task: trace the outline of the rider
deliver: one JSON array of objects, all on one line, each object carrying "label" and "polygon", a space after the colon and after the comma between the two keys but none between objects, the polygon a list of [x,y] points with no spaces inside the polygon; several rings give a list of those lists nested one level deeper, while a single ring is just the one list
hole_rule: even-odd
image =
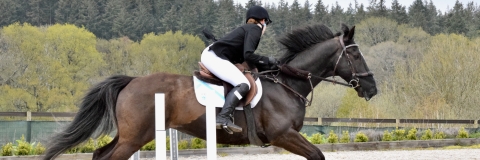
[{"label": "rider", "polygon": [[201,61],[207,69],[219,78],[233,85],[234,87],[225,97],[225,103],[220,113],[216,117],[216,125],[217,129],[223,128],[235,132],[241,132],[242,128],[234,124],[231,120],[232,115],[235,108],[239,103],[242,98],[246,96],[250,88],[250,84],[242,72],[237,69],[234,64],[246,62],[255,65],[261,70],[272,69],[276,69],[278,61],[275,58],[258,55],[254,53],[257,48],[261,37],[265,31],[268,24],[272,22],[269,17],[267,10],[260,6],[253,6],[246,12],[246,23],[240,27],[237,28],[205,49],[202,53],[201,57]]}]

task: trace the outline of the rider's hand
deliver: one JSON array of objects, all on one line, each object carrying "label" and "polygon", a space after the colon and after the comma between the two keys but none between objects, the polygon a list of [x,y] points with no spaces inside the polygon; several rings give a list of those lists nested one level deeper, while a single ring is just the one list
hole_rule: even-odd
[{"label": "rider's hand", "polygon": [[269,63],[268,63],[270,71],[271,70],[278,70],[279,61],[275,58],[271,57],[269,57]]}]

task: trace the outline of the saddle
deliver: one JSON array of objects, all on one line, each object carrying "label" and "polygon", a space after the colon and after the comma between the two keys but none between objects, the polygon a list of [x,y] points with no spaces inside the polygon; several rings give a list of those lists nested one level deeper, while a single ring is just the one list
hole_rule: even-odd
[{"label": "saddle", "polygon": [[[198,62],[200,71],[194,71],[194,76],[200,80],[204,81],[204,82],[213,84],[221,86],[224,86],[224,91],[225,95],[230,92],[233,87],[232,85],[218,78],[205,67],[202,62]],[[257,73],[258,71],[256,68],[252,70],[250,70],[250,68],[247,63],[243,62],[245,63],[239,64],[240,63],[234,64],[245,76],[249,82],[251,87],[246,97],[241,100],[242,103],[243,101],[243,106],[250,104],[250,103],[255,96],[257,92],[257,87],[255,81],[258,77],[255,77],[251,74],[252,72]]]}]

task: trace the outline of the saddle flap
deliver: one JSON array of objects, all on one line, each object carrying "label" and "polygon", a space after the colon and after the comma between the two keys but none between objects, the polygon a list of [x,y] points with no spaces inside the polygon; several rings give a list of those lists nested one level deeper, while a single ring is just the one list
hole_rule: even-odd
[{"label": "saddle flap", "polygon": [[[246,105],[250,104],[250,103],[257,93],[257,87],[255,81],[255,79],[251,73],[252,72],[249,68],[248,64],[244,62],[243,64],[235,64],[235,65],[245,76],[249,82],[251,87],[246,97],[242,99],[242,102]],[[222,80],[217,77],[212,73],[204,66],[202,62],[198,62],[200,71],[195,71],[194,74],[197,78],[208,83],[210,83],[218,85],[222,85],[223,80]],[[232,88],[231,87],[227,87],[224,85],[227,94]],[[257,69],[252,70],[255,72],[256,70]]]}]

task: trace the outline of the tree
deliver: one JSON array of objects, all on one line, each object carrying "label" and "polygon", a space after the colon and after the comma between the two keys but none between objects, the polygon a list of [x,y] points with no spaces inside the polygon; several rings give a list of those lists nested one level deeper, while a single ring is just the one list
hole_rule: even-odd
[{"label": "tree", "polygon": [[408,23],[408,17],[405,6],[403,6],[397,1],[399,0],[393,0],[392,2],[391,9],[390,13],[388,17],[391,19],[395,20],[396,22],[400,24],[404,24]]},{"label": "tree", "polygon": [[324,5],[322,1],[323,0],[318,0],[316,5],[315,6],[313,16],[313,20],[318,23],[327,24],[328,24],[329,20],[328,21],[329,16],[328,9],[327,11],[327,6]]},{"label": "tree", "polygon": [[219,4],[216,13],[217,20],[213,26],[215,35],[220,35],[220,37],[222,37],[233,30],[236,26],[234,25],[239,22],[235,22],[237,15],[236,16],[237,13],[231,11],[235,11],[234,5],[233,4],[233,0],[219,0],[218,2]]},{"label": "tree", "polygon": [[363,45],[369,46],[373,46],[379,43],[389,41],[393,41],[395,42],[398,38],[399,34],[397,28],[397,23],[393,21],[383,17],[379,18],[370,18],[363,21],[358,24],[357,27],[355,37],[356,35],[356,40]]},{"label": "tree", "polygon": [[10,45],[9,52],[16,53],[11,60],[22,60],[16,62],[16,66],[21,70],[14,71],[17,73],[10,77],[7,85],[2,86],[0,93],[12,94],[9,96],[0,96],[0,102],[12,107],[7,110],[18,111],[71,111],[75,109],[75,105],[77,101],[83,94],[90,84],[91,77],[96,77],[99,69],[102,64],[101,57],[95,49],[95,36],[83,28],[78,28],[72,25],[56,25],[46,28],[40,29],[27,24],[21,25],[17,23],[3,29],[3,34]]},{"label": "tree", "polygon": [[409,13],[408,11],[409,18],[409,22],[411,26],[416,27],[420,27],[425,30],[427,25],[427,17],[426,13],[427,11],[426,7],[423,3],[422,0],[415,0],[411,6],[409,8]]},{"label": "tree", "polygon": [[174,33],[170,31],[164,34],[156,35],[152,33],[146,34],[140,42],[132,45],[130,53],[133,58],[131,74],[134,75],[145,75],[160,71],[165,72],[181,74],[190,75],[195,68],[197,68],[197,63],[200,58],[200,53],[205,47],[204,43],[197,37],[188,34],[184,35],[181,31]]},{"label": "tree", "polygon": [[462,3],[457,0],[452,10],[447,14],[447,18],[445,24],[445,28],[448,34],[449,33],[464,34],[467,32],[466,23],[466,16],[465,11],[463,7]]}]

